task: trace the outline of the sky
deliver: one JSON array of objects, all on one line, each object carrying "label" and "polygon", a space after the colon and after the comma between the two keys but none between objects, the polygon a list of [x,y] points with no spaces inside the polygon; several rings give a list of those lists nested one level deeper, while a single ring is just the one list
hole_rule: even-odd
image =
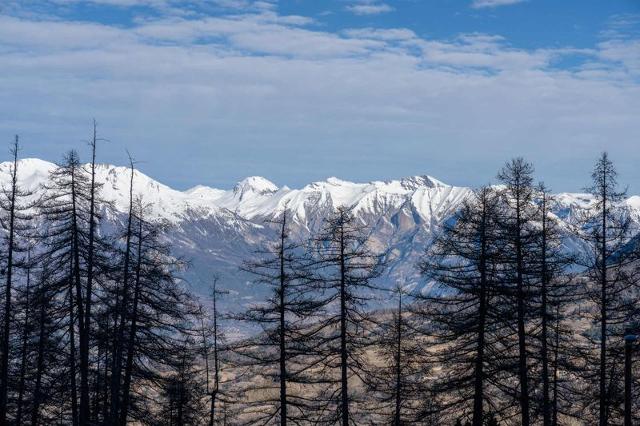
[{"label": "sky", "polygon": [[556,191],[579,191],[588,185],[593,161],[607,150],[618,168],[620,182],[640,195],[640,0],[157,0],[0,0],[0,140],[9,143],[19,133],[23,156],[59,161],[67,150],[76,148],[88,160],[86,140],[91,136],[92,118],[98,121],[99,161],[126,165],[128,149],[143,172],[179,190],[200,184],[227,189],[246,176],[261,175],[281,186],[297,187],[332,176],[360,182],[427,174],[453,185],[476,186],[494,182],[497,171],[506,160],[521,155],[536,165],[536,177]]}]

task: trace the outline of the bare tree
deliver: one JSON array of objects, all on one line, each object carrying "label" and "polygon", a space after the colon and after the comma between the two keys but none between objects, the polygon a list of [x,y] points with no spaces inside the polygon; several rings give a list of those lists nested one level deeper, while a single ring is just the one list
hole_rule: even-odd
[{"label": "bare tree", "polygon": [[[204,313],[204,309],[200,307],[200,314],[202,338],[202,346],[203,356],[205,363],[206,385],[206,391],[210,398],[209,421],[209,425],[212,426],[216,423],[216,408],[217,400],[221,391],[221,353],[224,349],[225,339],[224,333],[220,326],[220,314],[218,306],[218,301],[220,297],[229,293],[218,288],[219,277],[215,274],[212,279],[211,290],[211,301],[210,326],[205,325],[205,318],[208,316]],[[207,339],[210,334],[211,342]],[[211,355],[213,359],[211,363]]]},{"label": "bare tree", "polygon": [[466,201],[453,220],[445,224],[443,229],[437,236],[431,249],[427,251],[420,265],[422,273],[437,285],[428,294],[415,294],[415,301],[411,307],[416,317],[423,320],[423,332],[432,346],[430,350],[433,364],[442,366],[443,370],[434,384],[434,392],[443,399],[438,406],[441,419],[451,422],[455,419],[471,418],[474,426],[482,426],[489,416],[489,412],[500,408],[503,396],[499,360],[505,345],[504,324],[499,312],[500,280],[498,267],[503,249],[498,215],[499,195],[492,188],[480,188],[472,198]]},{"label": "bare tree", "polygon": [[92,315],[92,300],[94,289],[94,281],[96,250],[96,229],[101,218],[97,211],[97,204],[104,203],[99,194],[101,185],[96,182],[96,157],[97,143],[102,140],[97,135],[97,123],[93,119],[93,133],[92,138],[89,142],[91,153],[89,192],[88,213],[88,234],[86,268],[86,287],[84,293],[84,326],[81,331],[80,344],[81,385],[80,400],[80,426],[88,425],[90,420],[89,370],[90,371],[89,361]]},{"label": "bare tree", "polygon": [[315,240],[316,246],[316,259],[313,266],[319,285],[319,298],[328,312],[322,320],[321,332],[315,333],[320,337],[318,346],[322,361],[319,379],[327,386],[317,399],[325,404],[321,410],[320,423],[337,423],[347,426],[355,422],[356,415],[351,409],[359,400],[354,393],[355,387],[350,387],[350,381],[357,380],[362,383],[366,382],[364,374],[366,364],[363,355],[364,350],[372,344],[367,335],[367,331],[372,323],[367,312],[368,303],[378,289],[373,282],[381,270],[381,256],[375,255],[367,245],[367,231],[357,220],[350,209],[340,206],[326,221],[323,228]]},{"label": "bare tree", "polygon": [[255,254],[256,260],[246,262],[243,269],[255,276],[255,284],[266,287],[270,294],[266,301],[253,304],[244,312],[234,317],[239,320],[258,328],[256,336],[237,343],[232,350],[241,357],[237,365],[254,372],[259,383],[250,383],[251,391],[260,391],[263,397],[252,398],[248,403],[248,410],[254,421],[266,424],[276,418],[281,426],[290,421],[296,423],[309,416],[310,402],[302,393],[292,391],[288,386],[295,384],[302,386],[309,383],[310,379],[307,375],[307,367],[305,359],[308,355],[306,350],[308,341],[313,329],[308,320],[317,313],[320,303],[310,298],[304,255],[299,245],[290,239],[288,225],[288,212],[285,210],[280,217],[272,222],[277,228],[277,240],[268,248]]},{"label": "bare tree", "polygon": [[3,245],[5,256],[2,260],[4,264],[2,274],[5,279],[4,294],[4,306],[2,320],[2,339],[0,343],[0,425],[7,425],[9,382],[9,365],[12,349],[10,345],[11,339],[11,325],[13,314],[13,292],[15,270],[21,263],[18,256],[27,250],[21,239],[29,229],[31,217],[27,210],[30,206],[26,199],[31,194],[21,188],[18,182],[18,154],[20,149],[18,135],[11,146],[10,151],[12,158],[12,164],[9,168],[10,183],[8,188],[2,188],[0,203],[0,226],[4,232]]},{"label": "bare tree", "polygon": [[515,305],[515,322],[516,328],[518,361],[516,370],[518,386],[517,395],[520,405],[521,425],[527,426],[531,425],[531,400],[532,384],[530,380],[530,366],[528,360],[528,348],[530,337],[529,323],[533,315],[532,305],[535,289],[530,284],[533,273],[531,265],[536,237],[535,228],[531,225],[535,219],[536,210],[534,206],[533,165],[520,158],[516,158],[506,163],[498,175],[500,182],[504,184],[501,200],[502,208],[500,215],[502,234],[505,246],[502,253],[503,285],[503,294],[507,299],[505,306]]},{"label": "bare tree", "polygon": [[128,214],[126,222],[125,243],[121,285],[116,286],[115,300],[114,321],[117,330],[113,341],[112,368],[110,382],[110,423],[117,424],[120,420],[120,410],[122,378],[122,369],[124,345],[124,336],[127,318],[126,311],[128,309],[130,294],[130,286],[132,247],[134,212],[134,192],[133,188],[135,172],[133,159],[129,155],[130,171],[130,181],[128,190],[129,194],[129,203]]},{"label": "bare tree", "polygon": [[[633,319],[637,299],[638,277],[637,271],[640,252],[637,246],[628,246],[629,242],[634,235],[629,214],[620,203],[625,198],[625,192],[618,189],[616,169],[606,153],[603,153],[596,163],[592,175],[592,186],[588,189],[594,198],[594,202],[581,219],[582,235],[588,247],[587,254],[580,261],[586,268],[588,300],[597,308],[592,317],[597,331],[585,335],[592,345],[597,345],[598,359],[591,359],[592,346],[585,349],[586,364],[584,371],[587,384],[597,382],[597,387],[588,387],[597,389],[597,395],[586,395],[586,407],[591,408],[593,401],[597,403],[598,422],[601,426],[620,421],[622,413],[621,383],[618,378],[623,364],[622,340],[625,324]],[[596,372],[591,366],[598,366]]]},{"label": "bare tree", "polygon": [[406,307],[406,289],[399,283],[393,292],[397,300],[396,309],[384,314],[386,319],[377,325],[372,337],[375,341],[376,347],[375,353],[377,362],[368,367],[367,386],[374,396],[369,400],[372,405],[371,413],[380,424],[405,425],[418,422],[425,425],[430,424],[429,419],[435,417],[435,413],[431,411],[431,397],[426,378],[432,373],[430,361],[424,347],[426,343]]}]

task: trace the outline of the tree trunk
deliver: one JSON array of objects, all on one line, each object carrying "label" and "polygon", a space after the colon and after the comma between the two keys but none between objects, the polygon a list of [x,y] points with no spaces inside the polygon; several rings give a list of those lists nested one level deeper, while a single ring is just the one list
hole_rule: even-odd
[{"label": "tree trunk", "polygon": [[600,258],[601,276],[601,308],[600,312],[601,316],[600,323],[601,329],[600,352],[599,379],[599,426],[607,426],[608,398],[606,390],[606,384],[607,376],[606,377],[607,346],[607,247],[606,241],[607,235],[607,221],[606,216],[607,206],[606,202],[608,195],[606,192],[606,173],[603,177],[604,180],[602,194],[602,237]]},{"label": "tree trunk", "polygon": [[119,323],[116,336],[114,340],[114,354],[112,362],[113,366],[111,376],[111,384],[110,389],[111,399],[110,414],[111,424],[117,424],[119,420],[121,387],[122,354],[124,337],[124,330],[126,322],[128,306],[129,302],[128,297],[129,293],[128,289],[129,273],[129,269],[131,250],[132,223],[133,213],[133,186],[134,172],[133,163],[131,160],[131,173],[129,193],[129,211],[127,227],[122,292],[122,299],[118,309],[116,309],[116,315],[119,315]]},{"label": "tree trunk", "polygon": [[559,321],[559,308],[556,308],[556,324],[555,337],[554,356],[553,379],[553,392],[552,415],[552,426],[558,426],[558,371],[559,349],[559,336],[560,332]]},{"label": "tree trunk", "polygon": [[89,385],[88,381],[89,371],[89,348],[92,296],[92,291],[94,263],[95,214],[95,184],[96,150],[97,135],[96,132],[96,123],[94,119],[93,126],[93,139],[91,143],[92,151],[91,174],[90,197],[89,233],[87,267],[87,280],[85,294],[85,300],[84,323],[81,330],[82,336],[80,340],[81,372],[80,418],[80,424],[83,426],[89,424],[90,415],[89,400]]},{"label": "tree trunk", "polygon": [[[81,395],[88,390],[88,355],[83,354],[83,351],[89,347],[85,344],[84,317],[81,276],[80,271],[79,225],[78,220],[76,185],[75,175],[78,171],[76,166],[74,166],[71,175],[71,190],[73,239],[72,246],[73,281],[75,285],[76,298],[76,302],[78,313],[78,321],[80,360]],[[72,402],[77,403],[75,397]],[[75,363],[75,350],[74,352],[74,365]],[[86,384],[87,389],[83,389]],[[80,422],[84,421],[80,418]]]},{"label": "tree trunk", "polygon": [[8,374],[8,370],[10,351],[10,343],[11,302],[13,262],[15,229],[15,207],[17,187],[17,167],[18,145],[18,136],[16,136],[15,143],[13,149],[13,162],[11,196],[9,206],[9,222],[8,237],[5,300],[3,323],[2,345],[0,350],[2,356],[0,370],[0,426],[7,425]]},{"label": "tree trunk", "polygon": [[395,391],[395,403],[394,426],[401,426],[402,383],[402,329],[402,289],[399,295],[397,325],[396,348],[396,368],[395,374],[396,378]]},{"label": "tree trunk", "polygon": [[341,414],[342,426],[349,426],[349,406],[348,383],[348,357],[346,329],[347,314],[346,301],[346,291],[345,260],[344,256],[345,252],[344,241],[344,217],[341,213],[340,238],[340,297],[341,313],[340,317],[341,373]]},{"label": "tree trunk", "polygon": [[280,391],[280,426],[286,426],[287,422],[287,372],[286,368],[285,321],[285,316],[286,312],[285,305],[286,301],[285,298],[286,284],[284,251],[285,249],[286,213],[283,217],[281,232],[280,250],[279,257],[280,263],[279,314],[279,357]]},{"label": "tree trunk", "polygon": [[140,278],[142,258],[142,241],[143,237],[142,232],[142,219],[140,216],[139,221],[137,252],[138,256],[136,263],[134,293],[130,329],[128,339],[124,381],[122,390],[123,398],[120,417],[120,425],[125,426],[128,414],[130,394],[130,388],[133,366],[133,362],[135,347],[135,343],[137,331],[137,323],[138,307],[140,295]]},{"label": "tree trunk", "polygon": [[548,350],[548,327],[547,323],[548,317],[548,276],[547,253],[547,225],[546,194],[543,194],[542,205],[542,249],[541,258],[542,262],[541,310],[542,327],[541,346],[542,375],[543,383],[543,426],[551,426],[551,421],[550,388],[549,383]]},{"label": "tree trunk", "polygon": [[36,372],[36,377],[33,395],[33,402],[31,414],[31,426],[37,426],[39,422],[39,411],[41,399],[41,392],[42,376],[44,368],[44,349],[46,332],[45,328],[46,310],[47,296],[44,292],[44,288],[40,288],[38,294],[40,308],[39,317],[39,333],[38,350]]},{"label": "tree trunk", "polygon": [[[27,357],[27,350],[30,327],[29,328],[30,310],[30,280],[31,282],[30,266],[28,265],[27,270],[25,304],[26,302],[25,315],[23,326],[23,332],[21,346],[21,353],[20,370],[18,390],[18,395],[16,419],[16,424],[21,425],[22,423],[25,386],[25,380]],[[30,264],[30,247],[28,250],[27,261]]]},{"label": "tree trunk", "polygon": [[518,337],[519,359],[520,396],[521,416],[521,422],[522,426],[530,426],[528,378],[526,344],[525,311],[524,270],[524,266],[522,240],[522,221],[521,217],[522,211],[521,200],[518,198],[516,202],[516,249],[517,273],[517,325]]},{"label": "tree trunk", "polygon": [[75,334],[73,294],[72,285],[71,285],[68,292],[69,296],[69,350],[70,384],[71,396],[72,418],[72,422],[73,426],[78,426],[78,409],[77,392],[76,373],[77,375],[76,366],[76,357]]},{"label": "tree trunk", "polygon": [[484,392],[484,363],[485,335],[487,304],[487,286],[486,263],[486,251],[487,247],[486,234],[486,199],[483,198],[482,214],[481,245],[480,263],[479,267],[480,271],[480,302],[478,310],[478,325],[477,348],[474,370],[474,405],[472,422],[474,426],[482,426],[484,414],[483,412]]}]

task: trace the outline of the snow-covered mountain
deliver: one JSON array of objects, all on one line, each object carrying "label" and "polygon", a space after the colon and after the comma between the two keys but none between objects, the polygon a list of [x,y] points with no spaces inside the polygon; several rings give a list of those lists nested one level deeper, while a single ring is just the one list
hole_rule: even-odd
[{"label": "snow-covered mountain", "polygon": [[[233,291],[235,301],[256,297],[256,289],[247,282],[248,277],[238,270],[241,263],[274,238],[276,232],[268,222],[287,208],[292,214],[292,232],[295,238],[306,239],[319,229],[327,215],[339,206],[351,206],[358,219],[369,228],[371,246],[380,252],[388,253],[387,270],[382,279],[389,283],[399,280],[418,283],[419,279],[415,266],[420,255],[429,245],[433,234],[445,220],[451,217],[471,192],[470,188],[450,186],[430,176],[416,176],[398,180],[355,183],[333,178],[309,184],[300,189],[280,188],[263,177],[247,177],[228,191],[199,185],[186,191],[178,191],[160,183],[136,170],[134,177],[134,193],[153,205],[148,214],[154,219],[167,221],[172,224],[169,236],[176,254],[190,261],[192,266],[185,276],[197,292],[204,294],[213,273],[219,274],[224,286]],[[117,211],[124,213],[127,209],[130,174],[128,168],[106,165],[100,165],[96,179],[103,184],[102,194],[105,199],[112,201]],[[21,185],[37,193],[55,165],[38,159],[24,159],[19,162],[19,178]],[[590,195],[562,193],[556,197],[554,208],[556,215],[568,223],[575,221],[578,212],[589,206],[592,200]],[[636,223],[640,225],[640,197],[634,196],[624,201]],[[0,183],[8,183],[9,163],[0,163]]]}]

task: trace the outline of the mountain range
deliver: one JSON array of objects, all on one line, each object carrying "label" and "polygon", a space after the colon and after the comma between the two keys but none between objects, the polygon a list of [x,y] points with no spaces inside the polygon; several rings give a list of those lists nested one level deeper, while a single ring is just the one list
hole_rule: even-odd
[{"label": "mountain range", "polygon": [[[134,193],[151,206],[147,214],[149,219],[166,221],[170,226],[166,237],[170,240],[175,255],[189,261],[190,267],[184,274],[185,280],[197,294],[205,295],[214,273],[219,276],[220,284],[231,292],[228,303],[236,306],[260,296],[260,290],[251,284],[250,278],[238,267],[276,237],[276,231],[269,221],[280,215],[286,207],[290,213],[290,231],[293,238],[304,241],[318,231],[326,217],[339,206],[350,206],[356,218],[368,229],[370,246],[378,252],[387,254],[386,269],[380,280],[387,285],[400,281],[408,285],[426,286],[416,270],[417,262],[442,224],[453,216],[462,203],[472,192],[472,188],[452,186],[426,175],[395,180],[354,183],[333,177],[295,189],[278,186],[263,177],[248,177],[227,190],[200,185],[185,191],[174,190],[136,170],[134,174]],[[102,197],[113,203],[115,213],[106,218],[112,222],[121,220],[128,207],[130,172],[128,168],[101,164],[97,170],[97,179],[102,185]],[[575,224],[578,214],[594,202],[591,194],[561,193],[554,196],[553,213],[567,225]],[[55,164],[37,159],[22,159],[18,166],[20,185],[38,195]],[[640,196],[630,196],[618,206],[631,216],[634,226],[640,230]],[[9,163],[0,163],[0,184],[9,184]]]}]

